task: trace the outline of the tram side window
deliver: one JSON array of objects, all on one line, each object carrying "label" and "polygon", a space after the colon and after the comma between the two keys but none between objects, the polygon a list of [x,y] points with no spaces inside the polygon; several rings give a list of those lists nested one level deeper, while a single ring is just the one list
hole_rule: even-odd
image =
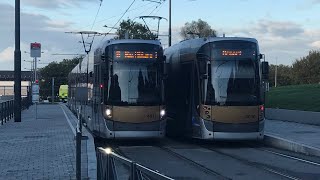
[{"label": "tram side window", "polygon": [[211,102],[215,102],[215,90],[212,83],[212,78],[213,78],[211,74],[212,74],[212,71],[210,67],[208,67],[208,72],[209,76],[207,82],[206,95],[205,104],[210,104]]}]

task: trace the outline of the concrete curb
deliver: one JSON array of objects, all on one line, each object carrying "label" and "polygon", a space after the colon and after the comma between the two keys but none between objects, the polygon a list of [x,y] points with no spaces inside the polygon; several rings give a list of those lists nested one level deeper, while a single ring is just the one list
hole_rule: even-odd
[{"label": "concrete curb", "polygon": [[87,164],[88,170],[88,178],[91,180],[96,180],[97,178],[97,163],[95,147],[94,140],[93,136],[87,131],[86,127],[83,127],[83,131],[85,135],[86,136],[88,137],[87,144],[86,142],[87,147],[87,151],[88,165]]},{"label": "concrete curb", "polygon": [[[87,158],[87,162],[84,162],[82,159],[82,170],[87,170],[85,171],[87,172],[82,174],[87,174],[88,179],[93,180],[97,180],[97,166],[96,151],[94,142],[94,138],[91,133],[87,130],[87,128],[83,126],[82,129],[83,136],[85,136],[89,139],[83,140],[82,139],[82,143],[85,143],[86,151],[84,152],[83,150],[81,156],[86,156]],[[77,122],[77,118],[76,117],[65,104],[60,105],[66,110],[70,112],[69,113]],[[83,165],[86,165],[87,167],[88,168],[84,168]],[[76,129],[75,125],[73,128]]]},{"label": "concrete curb", "polygon": [[279,148],[291,151],[308,155],[319,156],[320,158],[320,149],[307,145],[289,140],[279,137],[273,134],[266,133],[264,137],[264,144],[278,148]]}]

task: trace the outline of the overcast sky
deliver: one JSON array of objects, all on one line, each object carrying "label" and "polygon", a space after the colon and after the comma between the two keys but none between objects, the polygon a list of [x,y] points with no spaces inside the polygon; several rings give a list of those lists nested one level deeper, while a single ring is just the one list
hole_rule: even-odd
[{"label": "overcast sky", "polygon": [[[254,37],[259,41],[261,52],[266,54],[267,60],[274,64],[278,58],[278,64],[291,64],[295,59],[307,55],[310,50],[320,50],[320,0],[214,0],[172,0],[172,17],[173,43],[178,43],[181,39],[179,32],[184,23],[199,19],[206,21],[217,31],[220,37],[224,32],[227,36],[235,36]],[[84,53],[80,35],[66,34],[65,31],[78,31],[91,30],[101,32],[111,31],[103,25],[119,27],[116,23],[134,0],[103,0],[98,15],[94,24],[93,23],[100,4],[100,0],[21,0],[21,42],[22,60],[32,60],[25,51],[30,51],[30,42],[41,42],[43,52],[40,67],[51,61],[59,61],[64,58],[72,58],[72,56],[54,56],[55,53]],[[14,35],[14,0],[0,0],[0,70],[13,70]],[[168,18],[168,0],[164,1],[160,4],[141,0],[135,0],[128,12],[124,15],[123,19],[131,18],[143,23],[138,17],[142,15],[156,15]],[[161,34],[168,34],[168,21],[162,20],[160,27]],[[153,19],[146,21],[151,29],[156,29],[157,22]],[[101,43],[102,37],[97,37],[94,42],[95,46]],[[168,44],[167,38],[161,36],[164,47]],[[30,68],[30,63],[22,62],[23,68]],[[104,40],[112,37],[107,36]]]}]

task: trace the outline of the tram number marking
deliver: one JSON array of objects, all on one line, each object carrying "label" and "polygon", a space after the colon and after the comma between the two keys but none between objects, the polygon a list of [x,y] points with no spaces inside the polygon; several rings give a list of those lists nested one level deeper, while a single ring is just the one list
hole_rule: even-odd
[{"label": "tram number marking", "polygon": [[156,115],[154,114],[147,114],[146,117],[150,119],[155,118],[156,118]]}]

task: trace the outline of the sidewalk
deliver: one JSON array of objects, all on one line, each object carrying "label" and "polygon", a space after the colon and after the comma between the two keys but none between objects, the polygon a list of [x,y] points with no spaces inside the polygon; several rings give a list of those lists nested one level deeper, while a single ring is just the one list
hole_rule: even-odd
[{"label": "sidewalk", "polygon": [[316,125],[320,126],[320,112],[302,111],[295,110],[279,109],[266,108],[266,118],[268,119],[285,121],[301,123],[305,124]]},{"label": "sidewalk", "polygon": [[[40,104],[37,109],[37,119],[35,119],[35,106],[31,106],[29,109],[22,112],[22,122],[16,123],[11,120],[3,126],[0,126],[0,179],[75,179],[76,176],[75,171],[75,149],[74,129],[72,129],[75,121],[69,120],[74,117],[67,108],[62,105],[57,104],[53,105],[49,104]],[[84,150],[82,156],[83,164],[82,165],[83,170],[88,169],[87,165],[90,158],[86,157],[87,151],[94,154],[94,148],[87,149],[89,143],[92,147],[93,141],[92,136],[87,140],[82,141],[82,146]],[[82,172],[83,177],[86,178],[88,174],[87,172]]]},{"label": "sidewalk", "polygon": [[293,151],[310,155],[320,156],[320,126],[311,125],[292,122],[275,120],[266,120],[265,127],[265,140],[264,140],[266,144]]}]

